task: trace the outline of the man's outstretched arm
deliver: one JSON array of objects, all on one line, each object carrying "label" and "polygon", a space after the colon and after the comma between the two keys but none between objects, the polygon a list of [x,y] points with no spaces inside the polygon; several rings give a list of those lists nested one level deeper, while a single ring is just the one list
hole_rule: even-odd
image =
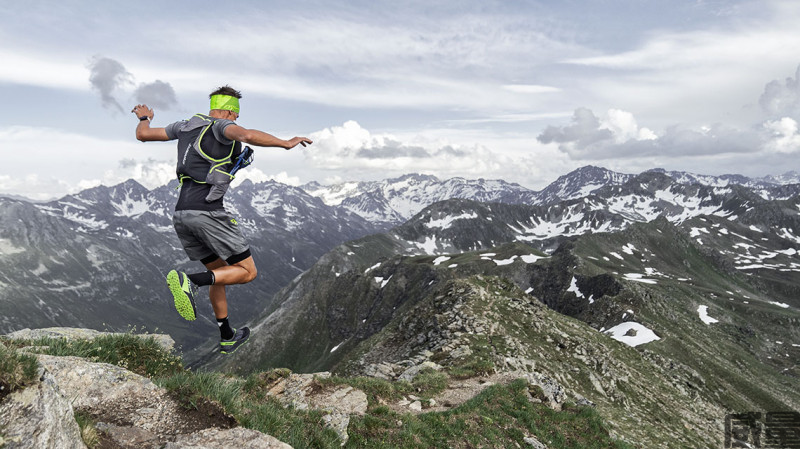
[{"label": "man's outstretched arm", "polygon": [[299,144],[304,147],[308,144],[314,143],[306,137],[295,137],[289,140],[284,140],[262,131],[244,128],[235,124],[231,124],[225,128],[224,133],[226,138],[256,146],[267,147],[276,147],[288,149],[293,148]]},{"label": "man's outstretched arm", "polygon": [[165,128],[151,128],[150,123],[154,116],[154,111],[146,105],[141,104],[134,107],[132,111],[138,118],[144,117],[148,117],[148,119],[139,121],[136,130],[136,138],[142,142],[153,141],[166,141],[170,140],[167,135]]}]

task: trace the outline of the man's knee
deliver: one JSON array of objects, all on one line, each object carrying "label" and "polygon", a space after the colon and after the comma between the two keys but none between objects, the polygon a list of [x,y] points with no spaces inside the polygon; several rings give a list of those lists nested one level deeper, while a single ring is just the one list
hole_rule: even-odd
[{"label": "man's knee", "polygon": [[237,266],[245,270],[247,274],[246,275],[243,280],[243,283],[247,283],[253,281],[257,276],[257,270],[256,266],[252,257],[248,257],[248,258],[235,264]]},{"label": "man's knee", "polygon": [[248,276],[246,282],[250,282],[256,279],[258,273],[256,268],[253,264],[251,268],[247,268],[248,274]]}]

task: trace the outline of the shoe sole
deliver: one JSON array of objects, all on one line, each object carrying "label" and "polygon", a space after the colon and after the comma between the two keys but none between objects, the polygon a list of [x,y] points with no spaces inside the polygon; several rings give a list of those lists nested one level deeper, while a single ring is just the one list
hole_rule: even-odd
[{"label": "shoe sole", "polygon": [[[231,354],[235,352],[240,347],[244,345],[249,339],[250,336],[249,333],[247,338],[243,340],[231,350],[229,351],[224,350],[220,350],[221,355],[222,354]],[[235,345],[230,345],[233,346]]]},{"label": "shoe sole", "polygon": [[178,273],[174,269],[167,274],[167,284],[174,298],[175,307],[180,315],[185,319],[189,321],[193,321],[196,320],[196,315],[194,307],[191,300],[181,287]]}]

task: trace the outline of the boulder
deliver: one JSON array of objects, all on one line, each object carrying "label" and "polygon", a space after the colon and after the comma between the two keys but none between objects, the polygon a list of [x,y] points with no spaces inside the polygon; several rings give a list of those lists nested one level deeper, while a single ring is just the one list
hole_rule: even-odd
[{"label": "boulder", "polygon": [[418,365],[413,366],[405,370],[398,378],[398,380],[403,381],[412,382],[417,375],[421,372],[426,369],[432,369],[438,371],[442,369],[442,367],[434,362],[426,361]]},{"label": "boulder", "polygon": [[49,373],[44,373],[41,381],[22,390],[13,392],[0,403],[0,427],[3,433],[4,449],[85,449],[86,447],[82,440],[79,427],[74,418],[74,412],[69,400],[61,392],[54,378]]},{"label": "boulder", "polygon": [[186,435],[179,435],[174,442],[167,443],[164,449],[207,449],[230,448],[267,449],[292,449],[292,446],[282,442],[271,436],[253,430],[237,427],[238,428],[226,429],[210,428]]},{"label": "boulder", "polygon": [[547,449],[547,446],[542,443],[535,437],[531,436],[532,437],[525,437],[523,441],[534,449]]},{"label": "boulder", "polygon": [[347,386],[322,387],[315,381],[315,377],[330,378],[330,372],[312,374],[293,374],[279,380],[272,386],[267,394],[275,397],[285,406],[291,406],[299,410],[313,409],[325,412],[324,420],[327,426],[336,431],[344,445],[348,438],[347,430],[351,414],[362,415],[366,412],[368,404],[366,395],[363,391]]},{"label": "boulder", "polygon": [[563,386],[551,378],[536,372],[523,373],[530,386],[537,387],[541,391],[532,398],[542,402],[552,409],[557,410],[561,410],[561,406],[566,400],[566,392]]},{"label": "boulder", "polygon": [[[156,385],[149,379],[115,365],[93,362],[77,357],[64,357],[44,355],[37,355],[40,365],[51,374],[64,394],[71,399],[74,407],[91,415],[99,422],[106,426],[110,437],[119,436],[118,443],[124,447],[149,447],[144,442],[152,442],[152,447],[160,447],[167,440],[166,436],[194,432],[208,426],[174,400],[166,390]],[[235,421],[221,416],[220,423],[230,423]]]},{"label": "boulder", "polygon": [[[0,428],[3,434],[0,444],[4,449],[32,448],[85,449],[80,430],[74,416],[74,410],[88,414],[94,422],[94,427],[105,435],[104,443],[120,449],[201,448],[235,447],[292,449],[289,445],[261,432],[237,427],[235,418],[226,414],[220,406],[212,401],[198,400],[194,407],[186,408],[176,401],[167,390],[156,385],[149,379],[115,365],[94,362],[80,357],[35,354],[40,366],[41,382],[11,394],[0,403]],[[10,337],[20,339],[34,339],[45,337],[76,339],[92,339],[105,334],[94,330],[62,328],[15,331]],[[171,349],[173,342],[167,335],[156,339],[166,349]],[[331,400],[346,405],[351,394],[339,392],[340,397]],[[341,406],[346,410],[357,411],[359,406]]]}]

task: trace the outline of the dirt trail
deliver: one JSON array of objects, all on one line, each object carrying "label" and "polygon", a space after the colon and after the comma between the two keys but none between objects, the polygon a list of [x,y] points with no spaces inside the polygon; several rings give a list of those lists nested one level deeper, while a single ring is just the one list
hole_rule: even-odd
[{"label": "dirt trail", "polygon": [[404,401],[387,404],[392,410],[398,413],[410,413],[417,414],[431,412],[442,412],[450,410],[458,406],[471,399],[490,386],[498,384],[505,385],[520,377],[510,373],[498,373],[487,376],[483,376],[461,380],[451,380],[444,391],[433,397],[435,404],[433,407],[427,407],[427,402],[420,411],[410,408],[408,402],[413,402],[410,398]]}]

